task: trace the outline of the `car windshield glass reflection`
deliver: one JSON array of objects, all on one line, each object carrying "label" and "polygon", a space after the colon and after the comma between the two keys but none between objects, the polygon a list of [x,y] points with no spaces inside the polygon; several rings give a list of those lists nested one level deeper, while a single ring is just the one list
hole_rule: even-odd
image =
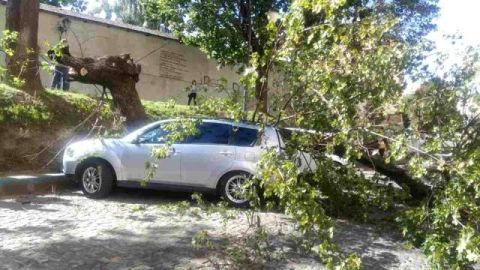
[{"label": "car windshield glass reflection", "polygon": [[198,128],[198,133],[190,137],[186,140],[190,144],[228,144],[228,143],[232,128],[231,125],[217,123],[203,122]]},{"label": "car windshield glass reflection", "polygon": [[158,144],[165,143],[166,139],[166,136],[169,134],[160,126],[150,130],[138,137],[138,142],[144,144]]}]

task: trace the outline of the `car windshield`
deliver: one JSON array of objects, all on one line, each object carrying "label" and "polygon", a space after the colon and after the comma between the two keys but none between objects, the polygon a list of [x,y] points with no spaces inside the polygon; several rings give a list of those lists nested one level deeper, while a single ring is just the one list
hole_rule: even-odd
[{"label": "car windshield", "polygon": [[126,141],[130,141],[130,142],[136,139],[141,134],[152,127],[159,124],[160,123],[156,122],[143,127],[134,131],[130,133],[124,137],[122,139]]}]

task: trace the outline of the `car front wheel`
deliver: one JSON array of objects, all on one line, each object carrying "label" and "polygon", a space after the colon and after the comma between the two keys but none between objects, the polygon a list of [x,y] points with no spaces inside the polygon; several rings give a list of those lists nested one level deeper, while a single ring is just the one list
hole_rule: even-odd
[{"label": "car front wheel", "polygon": [[246,183],[251,177],[251,175],[245,172],[233,172],[226,175],[221,179],[220,192],[221,196],[232,206],[237,207],[247,207],[249,203],[247,196]]},{"label": "car front wheel", "polygon": [[96,161],[92,161],[84,163],[78,173],[78,178],[79,178],[84,195],[90,198],[103,198],[109,195],[113,186],[114,174],[111,168],[102,162]]}]

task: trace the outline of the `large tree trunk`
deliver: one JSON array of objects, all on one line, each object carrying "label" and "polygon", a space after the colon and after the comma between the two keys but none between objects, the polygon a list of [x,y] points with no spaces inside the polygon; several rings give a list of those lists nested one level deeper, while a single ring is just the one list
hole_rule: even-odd
[{"label": "large tree trunk", "polygon": [[38,36],[39,8],[39,0],[9,0],[6,9],[6,23],[5,28],[19,33],[18,40],[10,47],[15,51],[12,57],[7,56],[6,61],[9,78],[16,77],[24,81],[21,89],[29,93],[33,94],[44,90],[40,79],[38,53],[39,49],[37,44]]},{"label": "large tree trunk", "polygon": [[[430,187],[421,181],[410,176],[405,168],[394,164],[385,162],[385,153],[388,149],[388,141],[383,139],[366,143],[363,147],[363,154],[359,161],[362,164],[388,177],[402,187],[407,189],[414,201],[420,201],[426,198],[432,191]],[[373,154],[372,150],[378,150],[379,154],[375,155]]]},{"label": "large tree trunk", "polygon": [[[404,189],[411,195],[411,202],[416,203],[421,201],[429,196],[432,192],[432,188],[424,182],[419,179],[413,178],[408,172],[403,162],[398,164],[388,163],[385,161],[388,150],[388,145],[386,139],[380,139],[364,143],[361,147],[355,146],[361,151],[362,155],[357,161],[361,164],[387,177]],[[324,153],[325,149],[324,145],[332,142],[332,137],[328,134],[320,142],[317,151]],[[345,146],[340,145],[335,147],[334,155],[343,156],[345,153]]]},{"label": "large tree trunk", "polygon": [[399,167],[392,164],[387,164],[382,158],[368,157],[367,155],[363,155],[365,156],[358,161],[368,167],[388,177],[400,186],[404,188],[408,188],[408,191],[414,201],[420,201],[426,198],[432,191],[430,187],[424,183],[418,180],[414,179],[409,175],[405,169]]},{"label": "large tree trunk", "polygon": [[134,129],[145,123],[147,119],[146,115],[135,86],[139,79],[139,75],[141,71],[141,66],[134,63],[128,54],[117,56],[108,56],[95,59],[91,58],[78,58],[64,54],[57,61],[73,69],[73,74],[71,73],[72,80],[88,84],[98,84],[110,89],[114,103],[126,119],[126,125],[129,130]]}]

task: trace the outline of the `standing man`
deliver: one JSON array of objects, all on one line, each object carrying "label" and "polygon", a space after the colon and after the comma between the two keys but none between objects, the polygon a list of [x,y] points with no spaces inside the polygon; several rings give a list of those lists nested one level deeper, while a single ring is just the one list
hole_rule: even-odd
[{"label": "standing man", "polygon": [[[58,63],[56,63],[54,69],[53,73],[53,78],[51,88],[56,89],[62,89],[68,92],[70,86],[69,75],[69,67]],[[69,48],[68,44],[66,39],[62,39],[57,49],[52,49],[48,51],[49,59],[56,60],[59,56],[64,55],[70,55]]]},{"label": "standing man", "polygon": [[197,91],[196,80],[193,80],[188,93],[188,104],[189,106],[192,100],[193,100],[194,105],[197,105],[196,100],[197,95]]}]

